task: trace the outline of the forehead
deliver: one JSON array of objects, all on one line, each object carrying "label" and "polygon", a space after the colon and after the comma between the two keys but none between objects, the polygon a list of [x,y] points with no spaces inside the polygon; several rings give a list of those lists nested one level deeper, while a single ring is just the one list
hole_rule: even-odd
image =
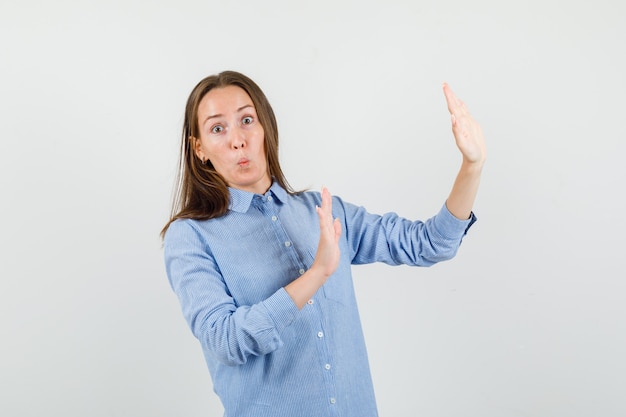
[{"label": "forehead", "polygon": [[253,102],[248,94],[240,87],[231,85],[225,87],[215,88],[209,91],[201,100],[198,107],[198,115],[201,120],[216,115],[224,115],[238,112],[242,108],[250,106],[254,108]]}]

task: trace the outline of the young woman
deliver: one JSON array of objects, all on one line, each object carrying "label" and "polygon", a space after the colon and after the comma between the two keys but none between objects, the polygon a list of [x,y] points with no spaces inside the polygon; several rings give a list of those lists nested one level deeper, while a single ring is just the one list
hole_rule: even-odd
[{"label": "young woman", "polygon": [[378,262],[424,266],[452,258],[475,218],[472,209],[485,159],[485,145],[481,129],[446,84],[443,88],[451,115],[453,135],[464,159],[451,193],[439,213],[424,222],[404,219],[393,213],[374,215],[327,192],[295,192],[289,185],[279,165],[277,124],[271,106],[260,88],[244,74],[228,71],[203,79],[192,91],[187,102],[182,138],[178,187],[171,218],[163,230],[166,271],[192,332],[200,341],[216,392],[223,404],[226,417],[317,417],[326,416],[361,417],[378,416],[351,275],[351,265]]}]

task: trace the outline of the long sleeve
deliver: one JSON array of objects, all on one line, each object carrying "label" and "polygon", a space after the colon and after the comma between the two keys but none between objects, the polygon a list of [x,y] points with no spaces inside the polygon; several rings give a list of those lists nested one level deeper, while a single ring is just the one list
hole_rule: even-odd
[{"label": "long sleeve", "polygon": [[353,264],[362,264],[376,262],[382,262],[393,265],[404,264],[414,266],[430,266],[436,263],[450,259],[454,257],[463,238],[476,219],[473,212],[469,220],[457,220],[444,205],[436,215],[423,222],[418,220],[411,221],[401,217],[394,213],[388,213],[381,216],[369,213],[362,207],[358,207],[344,202],[340,199],[336,199],[336,205],[340,207],[345,218],[344,224],[345,234]]},{"label": "long sleeve", "polygon": [[226,285],[209,247],[193,226],[193,221],[177,221],[172,224],[167,232],[164,244],[164,251],[167,275],[172,288],[179,298],[183,313],[193,333],[201,343],[205,352],[210,352],[219,362],[229,365],[245,364],[250,355],[263,355],[280,348],[283,344],[280,335],[281,331],[293,321],[298,310],[282,287],[278,289],[266,299],[252,305],[237,306]]}]

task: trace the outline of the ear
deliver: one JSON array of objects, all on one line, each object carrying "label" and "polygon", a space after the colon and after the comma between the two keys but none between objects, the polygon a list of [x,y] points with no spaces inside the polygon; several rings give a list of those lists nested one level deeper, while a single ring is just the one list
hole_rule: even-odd
[{"label": "ear", "polygon": [[191,145],[194,150],[194,152],[199,159],[204,162],[206,158],[201,148],[201,140],[192,136],[190,136],[190,141]]}]

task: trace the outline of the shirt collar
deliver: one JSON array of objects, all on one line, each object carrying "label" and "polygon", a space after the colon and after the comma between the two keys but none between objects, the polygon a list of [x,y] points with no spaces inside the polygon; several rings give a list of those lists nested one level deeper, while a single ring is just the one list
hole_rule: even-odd
[{"label": "shirt collar", "polygon": [[[254,197],[261,195],[250,192],[241,190],[235,188],[229,187],[230,198],[229,209],[236,212],[243,213],[247,212]],[[271,195],[281,203],[285,202],[288,196],[288,194],[275,180],[271,187],[264,195],[267,196]]]}]

